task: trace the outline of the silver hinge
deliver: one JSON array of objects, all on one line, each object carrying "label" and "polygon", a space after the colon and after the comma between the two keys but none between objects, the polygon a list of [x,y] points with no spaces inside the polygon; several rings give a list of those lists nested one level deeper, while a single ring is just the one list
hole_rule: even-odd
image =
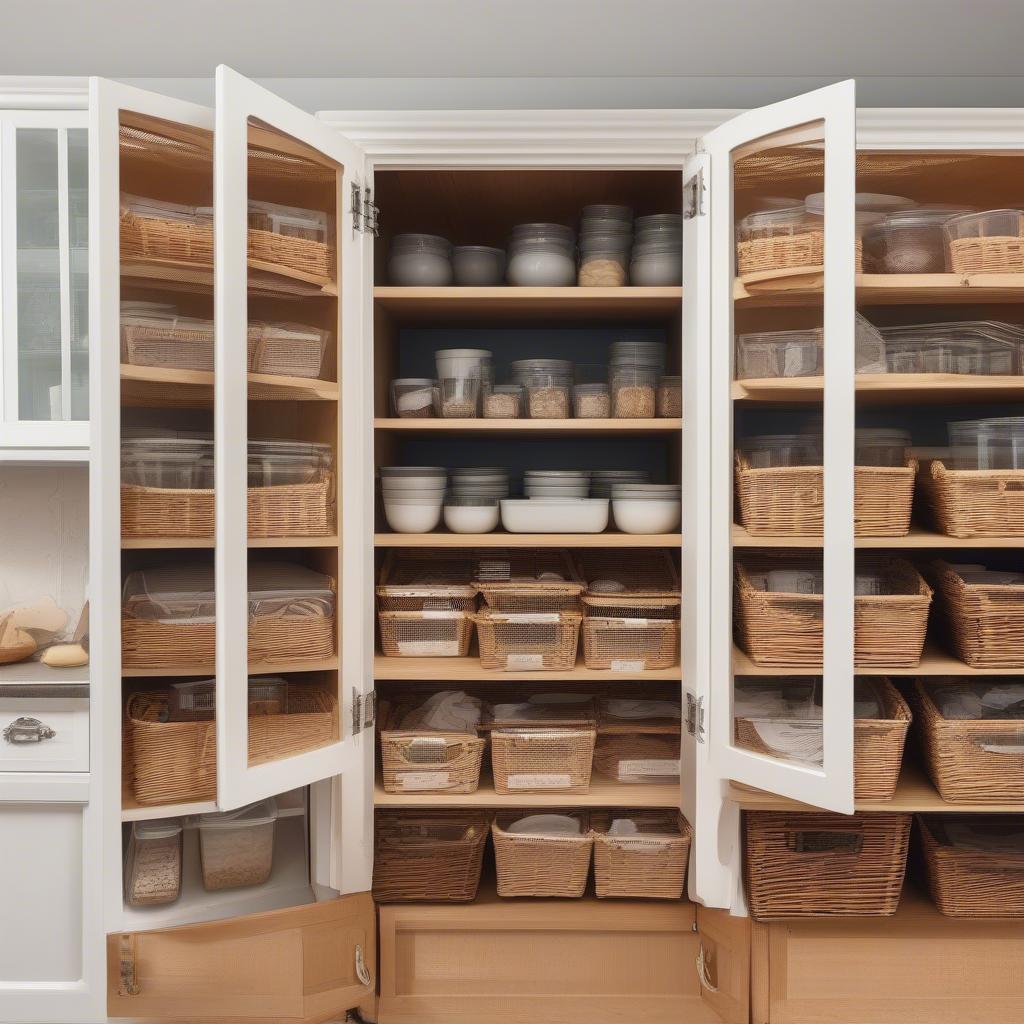
[{"label": "silver hinge", "polygon": [[353,688],[352,693],[352,734],[355,735],[364,730],[373,728],[375,723],[376,707],[376,691],[363,695]]},{"label": "silver hinge", "polygon": [[703,170],[700,170],[684,183],[684,193],[683,216],[686,220],[705,215],[705,205],[704,200],[705,190]]},{"label": "silver hinge", "polygon": [[686,725],[688,733],[700,743],[704,743],[704,732],[705,728],[704,713],[704,698],[687,693],[686,698]]},{"label": "silver hinge", "polygon": [[358,184],[353,182],[351,186],[350,210],[353,220],[353,226],[356,231],[368,233],[375,237],[379,234],[379,209],[372,201],[372,190],[368,185],[365,190]]}]

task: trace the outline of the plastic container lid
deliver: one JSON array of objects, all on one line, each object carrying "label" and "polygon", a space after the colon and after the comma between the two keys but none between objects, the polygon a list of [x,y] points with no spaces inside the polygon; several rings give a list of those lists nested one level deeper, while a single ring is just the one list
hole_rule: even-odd
[{"label": "plastic container lid", "polygon": [[135,838],[140,841],[153,840],[172,837],[181,834],[183,827],[180,818],[164,818],[133,822],[132,830]]},{"label": "plastic container lid", "polygon": [[206,830],[215,830],[245,828],[250,828],[275,822],[278,816],[278,810],[275,798],[271,797],[231,811],[202,814],[198,819],[199,828]]},{"label": "plastic container lid", "polygon": [[[891,195],[862,192],[858,192],[855,197],[855,208],[858,213],[874,213],[887,214],[916,207],[915,201],[905,197]],[[825,192],[819,192],[806,196],[804,205],[807,212],[817,216],[824,216]]]},{"label": "plastic container lid", "polygon": [[446,255],[450,255],[452,248],[451,244],[448,240],[441,236],[419,233],[402,233],[394,236],[391,241],[390,250],[391,254],[418,251],[436,252]]},{"label": "plastic container lid", "polygon": [[1017,209],[999,209],[963,214],[947,220],[944,226],[947,238],[954,241],[964,238],[1004,236],[1019,237],[1024,229],[1024,212]]}]

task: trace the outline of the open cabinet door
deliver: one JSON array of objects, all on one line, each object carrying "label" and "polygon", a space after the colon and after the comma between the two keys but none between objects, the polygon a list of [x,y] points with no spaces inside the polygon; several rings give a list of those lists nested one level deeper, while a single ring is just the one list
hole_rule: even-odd
[{"label": "open cabinet door", "polygon": [[725,1024],[748,1024],[750,1001],[750,937],[751,923],[748,918],[732,916],[728,911],[697,907],[696,925],[700,938],[696,966],[702,999],[716,1010]]},{"label": "open cabinet door", "polygon": [[[364,172],[364,154],[335,131],[228,68],[219,67],[216,76],[215,240],[216,340],[215,420],[218,805],[227,810],[323,779],[348,775],[354,802],[369,805],[373,735],[370,661],[372,569],[368,547],[372,486],[368,486],[362,360],[363,203],[358,199]],[[295,713],[295,728],[268,743],[249,707],[284,678],[290,716]],[[285,510],[262,501],[253,491],[281,482],[294,485]],[[283,458],[264,439],[303,443],[304,453]],[[287,345],[279,344],[280,324],[288,325]],[[363,836],[346,835],[341,840],[363,843]],[[369,888],[369,863],[360,877]]]},{"label": "open cabinet door", "polygon": [[[710,494],[713,519],[710,532],[710,676],[712,689],[708,731],[712,762],[719,777],[839,812],[853,812],[854,477],[855,175],[855,83],[845,82],[738,116],[706,136],[702,147],[709,164],[711,366],[710,377]],[[767,416],[736,380],[734,355],[737,335],[794,326],[822,328],[824,340],[824,395],[819,410],[805,402],[804,413],[822,412],[821,440],[824,453],[824,528],[822,548],[809,541],[811,566],[822,566],[824,664],[790,670],[778,665],[760,672],[753,658],[734,646],[734,564],[742,561],[752,575],[765,574],[773,556],[771,539],[744,537],[742,551],[737,545],[741,531],[733,526],[735,441],[738,435],[788,433],[777,411]],[[745,291],[786,286],[769,271],[739,278],[736,237],[737,225],[748,213],[786,206],[777,196],[824,192],[824,241],[818,264],[787,271],[820,282],[823,294],[782,321],[769,301],[751,299]],[[750,689],[760,675],[804,675],[822,696],[821,732],[801,735],[797,757],[790,737],[759,731],[757,744],[738,745],[736,731],[738,696],[748,709]]]}]

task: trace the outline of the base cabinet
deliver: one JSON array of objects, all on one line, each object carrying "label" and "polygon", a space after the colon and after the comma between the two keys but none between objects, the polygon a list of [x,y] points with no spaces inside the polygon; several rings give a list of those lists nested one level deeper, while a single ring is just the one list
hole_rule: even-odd
[{"label": "base cabinet", "polygon": [[894,918],[753,924],[752,940],[752,1024],[1017,1024],[1024,1019],[1024,921],[958,920],[942,917],[923,896],[907,892]]},{"label": "base cabinet", "polygon": [[[691,904],[629,901],[500,900],[493,895],[468,905],[381,906],[380,910],[381,972],[378,1024],[428,1024],[432,1022],[508,1024],[576,1024],[583,1020],[596,1024],[633,1020],[651,1024],[747,1024],[749,922],[699,910]],[[698,961],[704,964],[704,983],[699,974]],[[700,929],[710,925],[706,941]]]}]

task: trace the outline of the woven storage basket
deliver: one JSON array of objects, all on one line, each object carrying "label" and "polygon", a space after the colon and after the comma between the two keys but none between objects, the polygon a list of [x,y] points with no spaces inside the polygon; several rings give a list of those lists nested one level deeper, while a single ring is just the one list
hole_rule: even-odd
[{"label": "woven storage basket", "polygon": [[589,792],[596,736],[596,730],[577,727],[532,727],[528,728],[495,728],[490,732],[492,767],[495,792],[500,795],[510,795],[539,792],[558,792],[584,794]]},{"label": "woven storage basket", "polygon": [[254,373],[305,378],[320,378],[324,354],[332,337],[331,333],[306,326],[289,329],[289,325],[265,324],[250,324],[248,336],[248,370]]},{"label": "woven storage basket", "polygon": [[593,761],[595,770],[603,776],[624,784],[653,784],[678,783],[680,776],[680,735],[677,727],[675,734],[665,733],[640,733],[633,735],[622,733],[600,734],[596,741]]},{"label": "woven storage basket", "polygon": [[968,803],[1024,803],[1024,721],[991,719],[947,719],[942,715],[929,692],[929,685],[961,684],[963,680],[935,679],[926,684],[919,680],[915,682],[915,717],[929,775],[944,800]]},{"label": "woven storage basket", "polygon": [[435,732],[420,730],[386,730],[381,733],[381,759],[385,792],[396,793],[418,792],[464,794],[477,792],[485,743],[483,739],[469,733]]},{"label": "woven storage basket", "polygon": [[930,572],[940,597],[939,608],[946,627],[945,633],[956,655],[967,665],[977,668],[1015,668],[1024,666],[1024,585],[984,585],[965,582],[949,563],[939,560],[931,564]]},{"label": "woven storage basket", "polygon": [[584,596],[583,601],[587,613],[582,622],[585,667],[592,669],[602,669],[617,672],[631,672],[673,667],[680,661],[680,628],[677,619],[647,617],[645,608],[624,609],[626,616],[614,617],[599,606],[594,606],[590,597]]},{"label": "woven storage basket", "polygon": [[744,858],[747,896],[752,916],[759,920],[830,917],[890,916],[897,910],[905,871],[911,823],[910,814],[855,814],[850,816],[828,813],[776,812],[746,811]]},{"label": "woven storage basket", "polygon": [[332,247],[323,242],[250,227],[248,231],[248,260],[289,269],[327,282],[333,279],[334,260]]},{"label": "woven storage basket", "polygon": [[[168,696],[165,691],[142,691],[129,696],[125,712],[126,733],[130,741],[129,771],[137,803],[148,805],[212,799],[216,796],[216,721],[169,722],[161,721],[167,710]],[[248,762],[250,766],[261,765],[328,744],[337,738],[337,701],[331,693],[316,686],[292,683],[288,689],[288,714],[256,715],[248,717]]]},{"label": "woven storage basket", "polygon": [[[941,913],[951,917],[969,917],[1014,918],[1024,917],[1024,842],[1021,838],[1024,827],[1019,817],[979,815],[940,815],[916,815],[932,898]],[[1016,834],[1005,850],[969,849],[951,842],[947,830],[961,823],[988,832],[1008,831]]]},{"label": "woven storage basket", "polygon": [[399,553],[393,550],[388,552],[383,565],[376,590],[380,611],[401,611],[446,610],[469,612],[476,611],[477,595],[472,580],[476,564],[471,555],[450,553],[442,551],[414,551]]},{"label": "woven storage basket", "polygon": [[956,274],[1005,273],[1024,273],[1024,218],[1021,218],[1018,235],[973,237],[956,239],[948,241],[950,269]]},{"label": "woven storage basket", "polygon": [[[129,538],[185,537],[208,538],[214,535],[214,491],[210,489],[185,489],[157,488],[121,484],[121,519],[122,537]],[[249,538],[326,536],[332,533],[334,516],[333,475],[318,482],[261,487],[249,487],[247,491],[247,523]]]},{"label": "woven storage basket", "polygon": [[489,609],[505,612],[578,612],[583,585],[577,578],[574,567],[566,551],[555,549],[512,549],[503,551],[481,553],[477,560],[475,584]]},{"label": "woven storage basket", "polygon": [[580,827],[580,835],[519,834],[505,831],[523,816],[522,812],[505,812],[497,814],[491,826],[494,845],[497,876],[497,894],[502,897],[582,897],[588,880],[593,842],[589,829],[589,817],[585,813],[574,811],[552,811],[576,818]]},{"label": "woven storage basket", "polygon": [[[684,892],[692,832],[689,824],[679,813],[660,811],[631,811],[619,813],[601,811],[591,813],[591,832],[594,842],[594,863],[595,891],[598,898],[616,897],[632,898],[680,899]],[[639,833],[632,835],[609,835],[609,829],[614,818],[627,818],[636,824]]]},{"label": "woven storage basket", "polygon": [[450,811],[418,812],[404,811],[378,811],[376,815],[372,894],[378,903],[413,902],[468,902],[475,898],[479,883],[490,818],[487,814],[477,811]]},{"label": "woven storage basket", "polygon": [[936,529],[947,536],[963,538],[970,537],[1024,537],[1024,470],[948,470],[940,460],[934,460],[918,474],[921,491]]},{"label": "woven storage basket", "polygon": [[[678,598],[680,593],[680,580],[674,561],[666,549],[642,549],[592,548],[575,551],[576,573],[586,583],[588,596],[596,603],[613,600],[618,596],[627,596],[631,600],[642,598]],[[620,585],[624,590],[613,593],[600,586],[600,581],[609,581]],[[678,604],[675,613],[663,617],[678,617]]]},{"label": "woven storage basket", "polygon": [[[735,630],[738,642],[757,665],[821,666],[823,595],[794,593],[768,592],[752,583],[752,575],[772,569],[805,567],[798,560],[764,557],[736,561],[735,598]],[[881,573],[903,592],[889,595],[864,595],[855,597],[855,664],[859,667],[913,667],[919,663],[925,637],[932,591],[914,567],[904,560],[887,556],[858,560],[858,566]]]},{"label": "woven storage basket", "polygon": [[[751,468],[743,452],[736,452],[736,489],[742,526],[752,535],[821,536],[824,529],[823,466]],[[905,536],[909,530],[917,465],[911,458],[904,467],[855,467],[854,527],[857,536]]]},{"label": "woven storage basket", "polygon": [[[906,736],[911,720],[910,708],[891,682],[884,678],[864,678],[857,681],[872,690],[882,706],[883,717],[876,719],[854,719],[854,773],[855,799],[886,801],[893,798],[898,783]],[[787,754],[769,745],[758,730],[756,721],[738,716],[735,721],[735,740],[738,746],[774,757],[786,758]],[[821,722],[780,719],[772,720],[798,728],[816,727],[820,736]]]},{"label": "woven storage basket", "polygon": [[[799,232],[789,235],[776,234],[768,238],[756,238],[737,243],[737,271],[740,277],[763,272],[822,267],[824,263],[824,230]],[[857,273],[863,272],[863,248],[861,239],[857,237],[855,245],[855,269]]]},{"label": "woven storage basket", "polygon": [[140,216],[128,210],[122,210],[120,216],[120,260],[154,260],[185,263],[212,268],[214,259],[213,228],[211,222],[191,223],[186,221]]},{"label": "woven storage basket", "polygon": [[[214,325],[212,320],[201,322],[186,318],[180,326],[176,319],[160,325],[121,321],[121,359],[124,363],[165,368],[214,371]],[[250,344],[259,330],[257,326],[249,325]]]},{"label": "woven storage basket", "polygon": [[473,616],[459,611],[441,610],[421,611],[379,611],[378,616],[382,653],[388,657],[464,657],[468,654],[473,628]]},{"label": "woven storage basket", "polygon": [[468,617],[476,624],[481,667],[490,670],[546,670],[550,671],[569,670],[575,666],[579,631],[582,616],[573,612],[543,613],[511,613],[484,611]]}]

